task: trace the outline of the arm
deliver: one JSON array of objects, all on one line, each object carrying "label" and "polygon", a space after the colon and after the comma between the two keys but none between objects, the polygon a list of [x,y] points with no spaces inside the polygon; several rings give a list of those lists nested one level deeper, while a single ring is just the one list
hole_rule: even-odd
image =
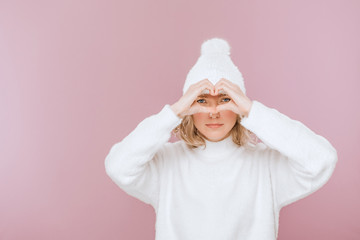
[{"label": "arm", "polygon": [[284,206],[296,201],[309,195],[321,187],[328,181],[334,170],[338,158],[336,149],[332,146],[328,140],[312,131],[301,122],[291,119],[275,109],[268,107],[257,101],[254,100],[248,116],[242,119],[241,124],[254,133],[270,148],[267,152],[269,161],[269,168],[275,201],[279,210]]},{"label": "arm", "polygon": [[159,185],[159,170],[161,165],[162,155],[161,148],[169,139],[171,135],[171,130],[181,123],[181,119],[173,111],[167,103],[160,112],[144,119],[132,132],[121,141],[113,145],[105,160],[105,168],[108,175],[117,185],[130,195],[146,203],[151,204],[155,207],[158,199]]},{"label": "arm", "polygon": [[170,137],[171,130],[181,123],[182,117],[206,110],[202,107],[193,104],[198,95],[205,89],[212,89],[213,85],[207,78],[190,86],[186,92],[176,103],[171,106],[167,104],[163,108],[158,114],[150,116],[144,120],[126,137],[120,142],[114,145],[111,149],[105,160],[105,164],[106,172],[116,184],[129,194],[147,203],[151,203],[156,210],[159,192],[159,176],[161,167],[163,160],[163,147]]}]

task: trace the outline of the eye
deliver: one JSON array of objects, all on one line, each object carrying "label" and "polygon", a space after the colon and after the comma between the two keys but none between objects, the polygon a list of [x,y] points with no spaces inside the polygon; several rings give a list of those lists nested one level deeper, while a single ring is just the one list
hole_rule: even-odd
[{"label": "eye", "polygon": [[[198,99],[197,102],[200,103],[205,103],[205,101],[205,99]],[[200,101],[204,101],[204,102],[198,102]]]},{"label": "eye", "polygon": [[221,100],[228,100],[224,102],[228,102],[232,100],[229,98],[224,98]]}]

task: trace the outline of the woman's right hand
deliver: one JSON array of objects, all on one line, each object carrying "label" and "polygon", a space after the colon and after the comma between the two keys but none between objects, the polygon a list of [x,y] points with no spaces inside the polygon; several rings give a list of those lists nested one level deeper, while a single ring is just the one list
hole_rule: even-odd
[{"label": "woman's right hand", "polygon": [[171,107],[175,114],[181,118],[185,117],[187,115],[191,115],[200,112],[208,112],[208,108],[198,105],[200,104],[193,104],[197,97],[202,94],[205,89],[209,90],[207,94],[215,95],[215,87],[208,79],[204,79],[192,85],[191,85],[185,93],[175,104],[171,105]]}]

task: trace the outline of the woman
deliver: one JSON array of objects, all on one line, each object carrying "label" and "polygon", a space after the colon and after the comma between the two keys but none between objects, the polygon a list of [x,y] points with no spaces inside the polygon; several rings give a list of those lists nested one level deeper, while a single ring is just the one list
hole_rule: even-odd
[{"label": "woman", "polygon": [[[166,104],[160,112],[145,119],[127,136],[123,140],[112,147],[105,161],[106,172],[117,185],[130,195],[152,205],[156,212],[156,240],[267,240],[276,239],[278,234],[279,212],[285,206],[309,195],[324,185],[333,173],[337,160],[337,153],[333,146],[323,137],[316,134],[300,122],[292,119],[276,110],[246,96],[242,75],[231,61],[229,44],[223,39],[214,38],[203,43],[200,57],[195,65],[190,71],[185,82],[182,98],[171,106]],[[180,141],[173,143],[168,142],[172,131],[179,136]],[[256,135],[262,142],[253,141],[251,135]]]}]

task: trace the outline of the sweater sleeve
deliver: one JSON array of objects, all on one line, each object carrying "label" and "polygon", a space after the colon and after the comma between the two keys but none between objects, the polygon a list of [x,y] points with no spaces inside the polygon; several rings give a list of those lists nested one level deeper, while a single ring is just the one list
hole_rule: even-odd
[{"label": "sweater sleeve", "polygon": [[299,121],[294,120],[274,109],[268,107],[258,101],[254,101],[250,110],[249,115],[241,120],[242,125],[257,135],[268,148],[265,152],[266,157],[269,161],[270,179],[273,191],[274,199],[276,206],[279,210],[284,206],[294,202],[307,196],[314,192],[324,185],[329,179],[333,172],[338,158],[336,149],[323,137],[315,133]]},{"label": "sweater sleeve", "polygon": [[159,188],[159,177],[162,157],[161,148],[170,139],[172,130],[181,122],[181,118],[176,115],[170,107],[167,103],[159,113],[150,116],[141,121],[132,132],[121,141],[113,145],[105,159],[105,167],[107,175],[122,189],[128,194],[148,204],[151,204],[156,210],[156,205],[158,200]]}]

